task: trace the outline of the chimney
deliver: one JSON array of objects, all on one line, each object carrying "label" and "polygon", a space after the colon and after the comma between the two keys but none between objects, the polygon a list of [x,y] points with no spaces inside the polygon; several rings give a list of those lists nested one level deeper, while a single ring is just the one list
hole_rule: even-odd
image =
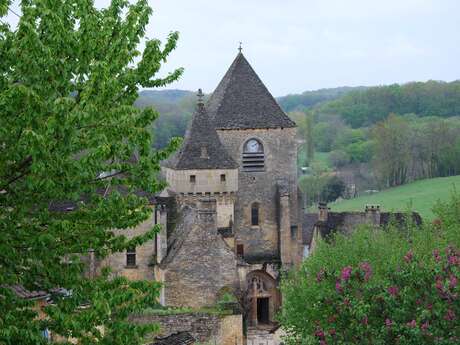
[{"label": "chimney", "polygon": [[318,220],[321,221],[327,221],[328,215],[328,211],[329,209],[326,202],[320,202],[318,205],[319,213]]},{"label": "chimney", "polygon": [[202,198],[199,200],[198,207],[198,211],[199,219],[204,222],[207,223],[215,223],[217,222],[217,218],[216,205],[217,203],[215,198],[207,197],[209,198]]},{"label": "chimney", "polygon": [[366,219],[370,224],[375,225],[380,225],[380,205],[370,205],[370,204],[365,206],[365,211]]}]

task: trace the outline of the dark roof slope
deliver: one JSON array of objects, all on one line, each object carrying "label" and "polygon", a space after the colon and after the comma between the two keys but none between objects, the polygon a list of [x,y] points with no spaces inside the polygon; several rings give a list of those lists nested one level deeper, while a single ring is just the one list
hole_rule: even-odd
[{"label": "dark roof slope", "polygon": [[170,335],[166,337],[156,339],[151,345],[188,345],[195,344],[195,339],[187,332],[181,332],[179,333]]},{"label": "dark roof slope", "polygon": [[199,100],[197,107],[185,136],[184,141],[179,151],[170,159],[163,163],[164,166],[182,170],[193,169],[233,169],[238,168],[238,165],[228,153],[225,149],[218,136],[216,131],[211,123],[203,102]]},{"label": "dark roof slope", "polygon": [[239,129],[262,128],[280,128],[295,127],[296,125],[284,112],[280,107],[241,52],[240,52],[219,84],[209,100],[207,108],[216,129]]}]

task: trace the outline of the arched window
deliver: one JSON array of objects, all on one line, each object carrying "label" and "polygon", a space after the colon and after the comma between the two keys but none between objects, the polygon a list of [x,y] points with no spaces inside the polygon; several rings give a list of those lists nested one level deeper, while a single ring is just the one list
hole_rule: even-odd
[{"label": "arched window", "polygon": [[265,166],[264,165],[264,149],[262,144],[259,140],[252,138],[247,141],[244,145],[243,149],[242,166],[245,171],[263,171]]},{"label": "arched window", "polygon": [[256,226],[260,225],[259,224],[259,204],[255,202],[251,206],[251,225]]}]

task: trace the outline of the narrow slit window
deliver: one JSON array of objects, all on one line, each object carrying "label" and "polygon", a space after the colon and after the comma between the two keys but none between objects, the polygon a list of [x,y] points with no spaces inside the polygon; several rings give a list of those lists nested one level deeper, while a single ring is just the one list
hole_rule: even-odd
[{"label": "narrow slit window", "polygon": [[190,183],[195,183],[196,181],[196,175],[190,175]]},{"label": "narrow slit window", "polygon": [[237,244],[237,256],[239,257],[243,257],[244,255],[244,245],[242,244]]},{"label": "narrow slit window", "polygon": [[126,252],[126,266],[129,267],[136,267],[136,248],[134,247],[130,247],[132,248],[128,248]]},{"label": "narrow slit window", "polygon": [[257,203],[253,203],[251,207],[251,225],[256,226],[260,225],[259,224],[259,204]]},{"label": "narrow slit window", "polygon": [[221,182],[225,182],[226,180],[226,175],[225,174],[221,174],[220,176],[220,180]]}]

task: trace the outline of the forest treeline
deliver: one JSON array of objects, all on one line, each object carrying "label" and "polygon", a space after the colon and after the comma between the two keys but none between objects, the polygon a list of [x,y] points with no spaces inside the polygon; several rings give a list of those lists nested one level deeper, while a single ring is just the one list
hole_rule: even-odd
[{"label": "forest treeline", "polygon": [[448,117],[460,115],[460,81],[449,82],[431,81],[426,82],[414,82],[401,85],[395,84],[387,86],[370,87],[363,90],[353,90],[347,93],[338,99],[323,104],[319,107],[319,111],[323,113],[337,114],[343,118],[346,123],[355,128],[371,125],[383,120],[391,113],[402,114],[415,114],[418,116],[431,116]]},{"label": "forest treeline", "polygon": [[353,91],[362,91],[368,89],[365,87],[338,87],[336,88],[328,88],[310,91],[306,91],[300,94],[291,94],[286,96],[280,97],[277,100],[278,102],[285,112],[298,111],[304,111],[308,109],[316,106],[325,102],[337,99]]},{"label": "forest treeline", "polygon": [[[309,166],[314,160],[314,152],[328,152],[330,164],[337,170],[355,164],[367,164],[376,188],[400,185],[417,179],[460,174],[460,93],[460,81],[448,82],[429,81],[376,87],[345,87],[313,91],[277,98],[280,105],[297,123],[300,136],[305,139],[305,144],[302,148],[300,166]],[[140,107],[153,106],[161,113],[152,130],[155,138],[154,143],[155,148],[164,147],[173,136],[183,136],[194,109],[196,98],[193,92],[178,90],[151,91],[145,90],[140,92],[136,105]]]}]

